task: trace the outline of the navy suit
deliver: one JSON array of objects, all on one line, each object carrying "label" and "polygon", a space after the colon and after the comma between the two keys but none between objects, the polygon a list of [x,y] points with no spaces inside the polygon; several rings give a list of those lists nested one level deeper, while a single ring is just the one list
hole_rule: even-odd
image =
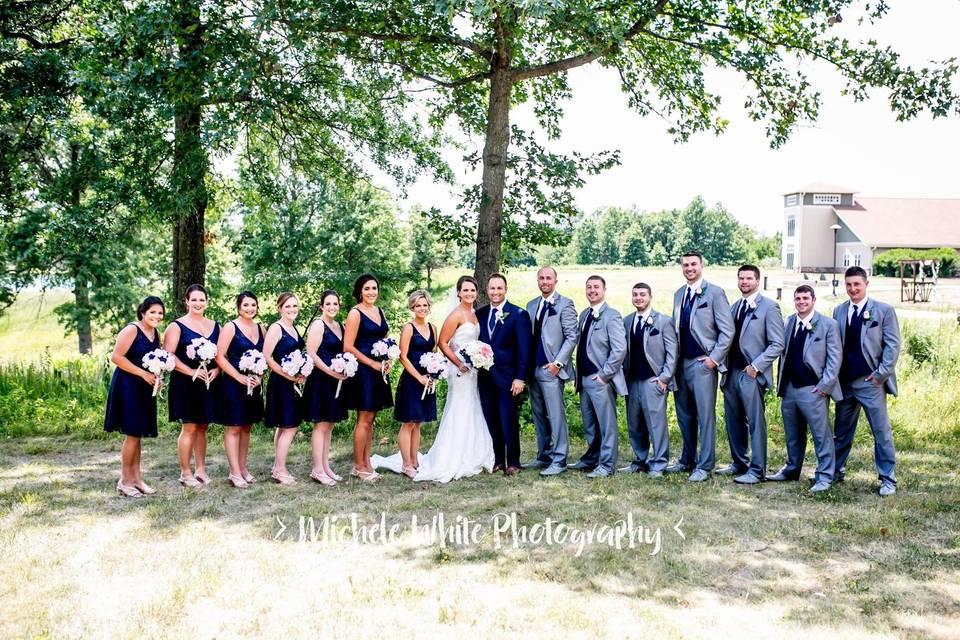
[{"label": "navy suit", "polygon": [[494,353],[494,364],[490,371],[479,370],[478,375],[478,386],[484,416],[493,441],[496,465],[520,468],[519,408],[522,396],[514,396],[510,391],[514,380],[526,380],[528,371],[532,344],[532,325],[527,311],[507,301],[503,304],[502,317],[496,319],[492,337],[490,330],[490,305],[482,306],[476,313],[480,326],[480,340],[491,345]]}]

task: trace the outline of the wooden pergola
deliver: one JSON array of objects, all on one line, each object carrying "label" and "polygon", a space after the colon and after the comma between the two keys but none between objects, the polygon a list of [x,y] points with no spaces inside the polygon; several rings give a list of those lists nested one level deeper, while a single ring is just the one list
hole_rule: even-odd
[{"label": "wooden pergola", "polygon": [[[940,260],[931,260],[902,259],[898,261],[901,284],[901,302],[928,302],[936,285]],[[926,267],[930,267],[931,279],[927,280]],[[910,274],[906,273],[909,268]]]}]

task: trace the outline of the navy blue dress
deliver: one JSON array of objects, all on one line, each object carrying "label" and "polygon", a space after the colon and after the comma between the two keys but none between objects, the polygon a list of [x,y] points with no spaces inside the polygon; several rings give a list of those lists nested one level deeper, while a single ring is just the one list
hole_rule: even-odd
[{"label": "navy blue dress", "polygon": [[[217,423],[226,426],[248,426],[261,421],[264,414],[262,384],[253,389],[252,395],[248,395],[246,386],[225,374],[220,376],[221,383],[219,397]],[[232,322],[236,333],[228,346],[226,357],[230,364],[239,371],[239,362],[244,353],[249,350],[262,351],[264,343],[264,334],[259,324],[257,326],[258,338],[256,343],[251,342],[243,333],[236,322]]]},{"label": "navy blue dress", "polygon": [[[303,401],[294,388],[294,382],[272,372],[267,387],[265,417],[265,424],[269,427],[296,428],[303,419]],[[302,350],[305,346],[303,339],[298,333],[295,339],[281,326],[281,336],[274,349],[272,357],[279,365],[286,355],[298,349]]]},{"label": "navy blue dress", "polygon": [[[361,363],[355,376],[350,379],[350,392],[348,405],[350,409],[366,411],[378,411],[393,406],[392,393],[388,382],[384,381],[381,372],[373,369]],[[370,320],[359,308],[360,322],[355,342],[356,348],[366,356],[372,358],[371,352],[374,343],[387,337],[389,329],[383,310],[378,308],[381,321],[379,325]]]},{"label": "navy blue dress", "polygon": [[[347,417],[348,411],[347,407],[348,381],[344,380],[339,397],[335,397],[338,380],[325,373],[317,367],[307,379],[304,394],[304,417],[312,423],[327,422],[335,423],[343,420]],[[316,353],[324,363],[329,366],[334,357],[343,352],[343,341],[329,327],[325,326],[321,342]],[[344,329],[343,324],[338,322],[342,336]]]},{"label": "navy blue dress", "polygon": [[[424,387],[404,369],[398,382],[394,412],[395,419],[401,422],[428,422],[436,420],[436,394],[428,393],[421,399]],[[415,326],[408,348],[408,359],[421,374],[426,374],[426,368],[420,365],[420,358],[423,354],[432,352],[437,344],[432,325],[429,325],[429,337],[425,339]]]},{"label": "navy blue dress", "polygon": [[[168,408],[169,422],[181,421],[185,423],[206,424],[214,422],[216,418],[217,392],[220,376],[211,384],[209,389],[199,376],[194,380],[189,376],[175,370],[171,374],[169,385]],[[200,360],[188,358],[186,349],[193,339],[205,337],[216,345],[220,332],[220,325],[216,323],[209,337],[198,333],[179,321],[175,321],[180,329],[180,336],[175,353],[179,361],[194,369],[199,368]],[[218,365],[212,360],[207,366],[210,371]]]},{"label": "navy blue dress", "polygon": [[[105,431],[112,432],[116,431],[126,435],[138,437],[157,437],[157,403],[151,386],[138,376],[122,370],[118,367],[114,371],[108,394],[104,427]],[[155,330],[155,336],[151,342],[138,325],[134,325],[137,332],[132,344],[124,355],[134,365],[141,368],[144,355],[161,347],[159,331]]]}]

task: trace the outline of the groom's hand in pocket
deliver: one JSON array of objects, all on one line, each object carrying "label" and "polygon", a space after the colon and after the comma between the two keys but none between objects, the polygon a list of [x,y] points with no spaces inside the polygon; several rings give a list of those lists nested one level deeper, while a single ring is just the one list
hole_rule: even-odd
[{"label": "groom's hand in pocket", "polygon": [[606,385],[607,384],[599,375],[595,375],[591,377],[593,378],[591,379],[602,385]]},{"label": "groom's hand in pocket", "polygon": [[512,395],[516,396],[524,392],[525,384],[522,380],[516,379],[512,381],[511,389]]}]

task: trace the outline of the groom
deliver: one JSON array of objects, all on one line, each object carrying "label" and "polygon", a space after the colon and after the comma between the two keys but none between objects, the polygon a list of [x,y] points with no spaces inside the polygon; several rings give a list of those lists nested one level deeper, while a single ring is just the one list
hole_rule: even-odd
[{"label": "groom", "polygon": [[506,301],[507,283],[504,275],[494,274],[489,277],[486,291],[489,303],[477,310],[476,314],[480,325],[480,340],[490,345],[494,354],[494,365],[489,371],[479,370],[478,375],[479,392],[484,416],[493,441],[495,460],[493,471],[504,470],[505,475],[514,475],[520,471],[519,406],[530,354],[532,327],[528,314],[525,310]]}]

